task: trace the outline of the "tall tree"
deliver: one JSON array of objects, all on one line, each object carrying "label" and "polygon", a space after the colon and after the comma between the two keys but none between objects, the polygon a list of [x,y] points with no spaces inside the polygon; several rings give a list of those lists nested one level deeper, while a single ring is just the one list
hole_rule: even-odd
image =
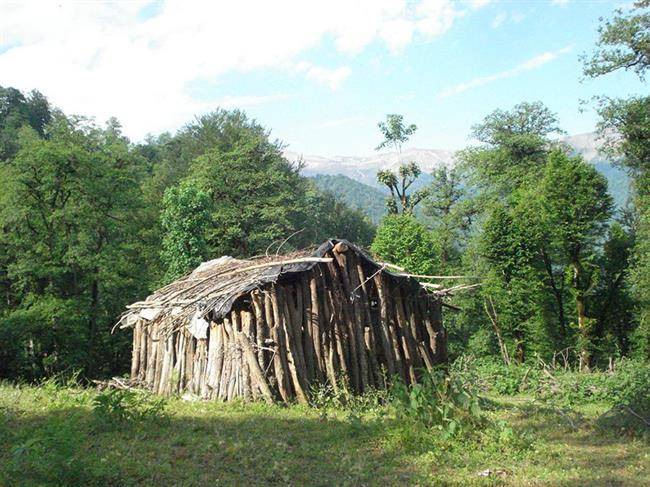
[{"label": "tall tree", "polygon": [[386,203],[389,214],[412,214],[415,208],[427,195],[425,188],[410,194],[408,190],[421,174],[419,166],[414,162],[403,163],[401,157],[402,145],[408,141],[410,137],[418,129],[415,124],[405,125],[402,115],[394,114],[388,114],[385,122],[379,122],[378,126],[384,139],[375,149],[379,150],[391,146],[396,150],[399,165],[397,173],[390,170],[380,170],[377,174],[378,181],[389,189],[390,195]]},{"label": "tall tree", "polygon": [[9,258],[6,269],[9,288],[10,309],[0,319],[0,332],[15,349],[10,362],[4,362],[4,366],[22,371],[31,377],[72,367],[96,373],[106,372],[125,358],[117,340],[108,340],[109,331],[125,303],[141,292],[144,286],[141,277],[147,271],[140,266],[143,251],[139,237],[140,228],[147,225],[140,212],[142,200],[139,187],[141,160],[132,154],[127,140],[121,135],[119,124],[112,120],[105,128],[99,128],[82,119],[65,117],[59,113],[45,129],[46,140],[30,127],[21,128],[17,155],[0,168],[2,185],[0,212],[0,244]]},{"label": "tall tree", "polygon": [[474,183],[483,188],[504,197],[516,189],[528,178],[539,174],[543,168],[550,143],[549,135],[562,132],[558,124],[557,116],[540,102],[516,104],[510,111],[496,110],[484,118],[482,122],[472,127],[472,136],[483,145],[468,149],[459,153],[459,158],[474,176]]},{"label": "tall tree", "polygon": [[190,184],[182,184],[166,189],[163,199],[163,210],[160,217],[163,231],[161,258],[166,268],[164,279],[166,284],[191,270],[207,258],[208,254],[206,235],[211,223],[210,218],[210,208],[211,202],[207,193],[199,190]]},{"label": "tall tree", "polygon": [[429,217],[428,223],[431,227],[432,236],[440,250],[440,261],[441,269],[446,272],[449,267],[460,264],[460,254],[471,227],[473,217],[476,213],[475,202],[468,194],[466,183],[459,167],[453,167],[442,166],[433,170],[431,174],[433,179],[428,189],[428,195],[424,202],[424,214]]},{"label": "tall tree", "polygon": [[[601,96],[599,111],[601,118],[599,126],[605,145],[604,152],[619,161],[628,171],[633,181],[635,217],[631,230],[634,240],[629,277],[632,292],[637,302],[637,314],[639,323],[637,348],[643,356],[650,357],[650,242],[650,174],[650,97],[643,96],[624,99],[611,99]],[[593,56],[584,56],[584,74],[589,77],[598,77],[618,70],[633,71],[643,82],[650,65],[650,0],[639,0],[627,11],[616,9],[613,19],[603,21],[599,29],[599,37]]]},{"label": "tall tree", "polygon": [[549,236],[560,258],[568,264],[571,273],[569,279],[575,302],[579,340],[580,364],[582,368],[589,368],[592,360],[593,334],[594,318],[589,316],[588,301],[596,282],[597,265],[596,261],[601,241],[606,232],[608,222],[612,214],[612,200],[607,191],[607,181],[593,166],[587,163],[580,157],[570,157],[560,150],[555,150],[549,156],[543,177],[539,184],[544,212],[541,216],[546,220],[545,227],[552,231]]}]

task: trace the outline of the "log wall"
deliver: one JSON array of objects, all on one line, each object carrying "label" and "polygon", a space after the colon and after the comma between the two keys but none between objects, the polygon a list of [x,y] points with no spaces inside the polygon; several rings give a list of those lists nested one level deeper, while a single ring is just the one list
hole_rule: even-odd
[{"label": "log wall", "polygon": [[328,381],[335,388],[346,387],[359,394],[373,388],[385,388],[392,377],[398,376],[407,384],[416,383],[422,371],[446,361],[446,342],[442,322],[440,301],[422,290],[416,293],[407,281],[378,271],[365,260],[343,246],[338,246],[326,256],[335,258],[331,263],[318,265],[305,273],[284,275],[277,283],[264,286],[237,301],[228,315],[217,322],[211,322],[206,339],[195,339],[184,327],[165,337],[159,330],[159,325],[140,321],[134,326],[131,378],[157,393],[166,395],[188,392],[206,399],[230,400],[236,397],[252,400],[308,403],[311,385]]}]

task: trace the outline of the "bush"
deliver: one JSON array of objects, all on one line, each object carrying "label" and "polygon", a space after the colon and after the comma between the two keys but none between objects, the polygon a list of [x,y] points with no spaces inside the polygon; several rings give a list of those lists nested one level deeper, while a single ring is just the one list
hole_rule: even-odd
[{"label": "bush", "polygon": [[640,434],[644,436],[650,436],[650,365],[629,361],[620,366],[618,373],[619,379],[616,383],[611,385],[609,394],[615,404],[611,409],[599,418],[598,422],[599,426],[617,431],[623,430],[631,434]]},{"label": "bush", "polygon": [[163,398],[154,396],[144,391],[135,391],[119,389],[108,389],[97,394],[93,400],[92,404],[94,413],[103,425],[113,426],[122,423],[135,420],[160,420],[165,418],[165,412],[166,402]]},{"label": "bush", "polygon": [[420,383],[408,386],[398,380],[391,389],[392,404],[397,416],[405,418],[419,422],[429,427],[434,427],[443,431],[448,437],[467,428],[476,426],[483,420],[476,389],[470,386],[463,375],[456,373],[452,370],[448,373],[441,369],[428,373],[424,373]]}]

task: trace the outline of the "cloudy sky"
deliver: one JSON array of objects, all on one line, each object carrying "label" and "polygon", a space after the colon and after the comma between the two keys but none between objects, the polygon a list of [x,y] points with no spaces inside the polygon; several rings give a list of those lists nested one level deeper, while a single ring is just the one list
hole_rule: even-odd
[{"label": "cloudy sky", "polygon": [[371,153],[380,138],[375,124],[388,113],[400,113],[420,127],[411,144],[416,147],[454,149],[467,145],[470,126],[497,107],[506,108],[525,100],[541,100],[560,115],[561,123],[570,134],[593,130],[596,118],[592,110],[582,111],[580,101],[597,94],[620,96],[643,92],[644,88],[631,74],[617,73],[598,80],[581,81],[580,54],[590,51],[595,41],[599,16],[609,17],[618,2],[593,0],[464,0],[373,0],[141,1],[0,1],[0,84],[25,90],[38,89],[65,112],[94,116],[99,122],[116,115],[134,142],[148,134],[177,129],[193,116],[219,107],[242,107],[297,152],[324,155]]}]

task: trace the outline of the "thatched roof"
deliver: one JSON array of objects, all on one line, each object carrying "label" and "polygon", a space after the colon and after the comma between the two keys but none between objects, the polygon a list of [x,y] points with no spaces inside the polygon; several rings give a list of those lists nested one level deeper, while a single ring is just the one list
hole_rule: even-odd
[{"label": "thatched roof", "polygon": [[156,291],[145,300],[130,305],[119,321],[122,328],[132,326],[137,320],[142,319],[150,323],[157,322],[164,323],[167,330],[174,329],[186,324],[199,311],[201,318],[211,313],[212,319],[217,320],[228,314],[237,299],[255,289],[270,283],[275,283],[282,276],[293,273],[306,272],[319,263],[330,261],[324,257],[339,241],[346,245],[375,269],[400,279],[406,279],[409,285],[422,289],[415,279],[388,272],[383,265],[377,263],[359,247],[347,241],[331,239],[325,242],[314,251],[305,250],[286,255],[265,256],[246,260],[241,260],[226,256],[203,263],[191,273]]}]

